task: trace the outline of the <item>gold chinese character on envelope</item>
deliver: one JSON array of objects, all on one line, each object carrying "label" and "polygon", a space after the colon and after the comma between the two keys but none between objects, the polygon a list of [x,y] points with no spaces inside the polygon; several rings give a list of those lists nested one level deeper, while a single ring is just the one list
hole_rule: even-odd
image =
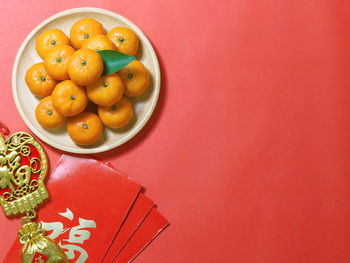
[{"label": "gold chinese character on envelope", "polygon": [[31,135],[23,132],[19,132],[12,135],[6,140],[0,135],[0,202],[6,215],[11,215],[28,212],[32,210],[39,204],[49,196],[44,184],[44,180],[47,172],[47,161],[46,156],[42,147]]}]

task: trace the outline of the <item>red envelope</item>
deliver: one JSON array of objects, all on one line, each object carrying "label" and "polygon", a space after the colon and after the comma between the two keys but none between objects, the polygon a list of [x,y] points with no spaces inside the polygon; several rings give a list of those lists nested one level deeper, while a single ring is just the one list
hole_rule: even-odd
[{"label": "red envelope", "polygon": [[137,230],[132,236],[116,258],[113,262],[116,263],[125,263],[129,262],[133,260],[166,228],[169,224],[166,218],[165,218],[159,213],[154,206],[151,211]]},{"label": "red envelope", "polygon": [[[110,167],[97,160],[78,158],[63,155],[57,165],[56,169],[49,178],[48,187],[51,197],[51,201],[39,209],[39,216],[38,221],[44,221],[43,225],[49,236],[59,242],[69,258],[71,262],[100,262],[104,256],[135,200],[141,189],[140,185]],[[20,244],[17,240],[4,262],[9,263],[18,263]]]},{"label": "red envelope", "polygon": [[154,205],[153,201],[151,200],[141,193],[140,193],[121,228],[102,262],[110,263],[116,256],[123,247],[128,241],[133,234],[138,228],[142,223],[151,210]]}]

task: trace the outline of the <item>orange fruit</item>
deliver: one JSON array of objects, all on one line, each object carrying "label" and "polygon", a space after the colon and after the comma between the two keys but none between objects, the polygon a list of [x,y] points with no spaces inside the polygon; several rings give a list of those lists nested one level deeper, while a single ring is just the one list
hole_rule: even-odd
[{"label": "orange fruit", "polygon": [[54,47],[58,46],[59,45],[69,45],[70,41],[68,37],[61,30],[57,29],[48,29],[38,36],[36,43],[36,50],[40,57],[44,58],[48,51]]},{"label": "orange fruit", "polygon": [[64,80],[69,79],[69,76],[67,70],[67,66],[69,58],[72,56],[75,51],[71,46],[67,45],[60,45],[49,50],[46,55],[44,61],[46,70],[51,77],[56,80]]},{"label": "orange fruit", "polygon": [[57,84],[52,94],[53,105],[57,112],[64,116],[68,117],[76,115],[84,111],[88,102],[88,99],[84,88],[77,85],[71,80],[67,80]]},{"label": "orange fruit", "polygon": [[148,71],[140,61],[136,60],[134,60],[126,66],[119,71],[118,72],[123,81],[125,88],[124,94],[129,97],[139,96],[145,92],[149,85],[150,80],[149,73]]},{"label": "orange fruit", "polygon": [[95,51],[85,48],[77,51],[72,55],[68,63],[68,72],[70,77],[73,81],[79,85],[84,86],[92,84],[99,79],[103,71],[103,61],[100,55]]},{"label": "orange fruit", "polygon": [[111,106],[115,103],[120,100],[123,94],[124,90],[124,85],[119,75],[115,73],[110,75],[104,76],[94,83],[86,87],[87,95],[91,101],[98,105],[103,106]]},{"label": "orange fruit", "polygon": [[116,48],[111,40],[108,39],[105,35],[99,34],[100,35],[95,35],[85,40],[82,44],[82,48],[86,48],[91,49],[96,51],[101,50],[116,50]]},{"label": "orange fruit", "polygon": [[114,28],[108,32],[107,37],[113,42],[117,49],[119,51],[126,54],[134,56],[137,52],[139,45],[139,41],[137,36],[131,29],[124,27],[116,27]]},{"label": "orange fruit", "polygon": [[132,118],[134,113],[133,110],[132,105],[128,98],[127,98],[123,96],[117,103],[111,106],[107,107],[99,106],[98,109],[98,114],[101,120],[105,126],[112,128],[120,128],[128,124]]},{"label": "orange fruit", "polygon": [[57,83],[57,81],[56,81],[50,77],[46,70],[43,62],[35,64],[34,65],[30,67],[26,73],[25,78],[26,83],[29,88],[34,95],[44,97],[50,95],[55,87]]},{"label": "orange fruit", "polygon": [[40,101],[36,108],[35,114],[36,118],[40,125],[41,125],[45,128],[49,128],[49,129],[53,128],[57,128],[65,124],[66,118],[57,112],[53,106],[52,100],[52,96],[47,96]]},{"label": "orange fruit", "polygon": [[93,143],[97,141],[101,137],[103,130],[103,125],[101,121],[97,115],[91,112],[86,111],[78,115],[73,117],[68,120],[67,130],[71,138],[76,144],[83,145],[88,145]]},{"label": "orange fruit", "polygon": [[105,32],[101,23],[91,18],[85,18],[77,21],[72,27],[70,31],[70,39],[72,44],[74,48],[79,49],[83,46],[82,45],[83,41],[95,35],[101,34],[105,35]]}]

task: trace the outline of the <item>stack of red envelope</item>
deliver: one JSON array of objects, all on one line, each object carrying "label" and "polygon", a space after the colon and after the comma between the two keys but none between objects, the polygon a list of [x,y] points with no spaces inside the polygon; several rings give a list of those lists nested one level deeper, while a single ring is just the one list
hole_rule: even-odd
[{"label": "stack of red envelope", "polygon": [[[49,177],[47,187],[52,199],[39,209],[38,221],[42,223],[48,237],[55,240],[65,251],[70,262],[80,263],[84,262],[123,263],[132,261],[158,234],[168,226],[168,222],[158,211],[153,201],[146,197],[142,192],[142,186],[117,170],[110,165],[97,160],[80,158],[63,155],[62,156],[53,172]],[[17,239],[5,259],[6,263],[18,263],[21,246],[19,240]]]}]

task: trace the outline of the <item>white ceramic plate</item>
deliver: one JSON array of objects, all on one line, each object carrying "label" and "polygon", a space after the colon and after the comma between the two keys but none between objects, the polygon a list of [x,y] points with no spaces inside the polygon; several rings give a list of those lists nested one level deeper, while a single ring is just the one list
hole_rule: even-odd
[{"label": "white ceramic plate", "polygon": [[[103,152],[114,148],[128,141],[142,129],[149,119],[157,103],[160,87],[160,72],[158,60],[154,50],[148,39],[139,28],[127,19],[122,16],[107,10],[96,8],[77,8],[61,12],[47,19],[36,27],[26,38],[19,50],[16,57],[13,69],[12,78],[12,86],[15,103],[19,113],[26,124],[36,136],[50,145],[61,150],[68,152],[85,154]],[[78,146],[70,139],[65,126],[55,130],[46,130],[38,123],[35,117],[35,109],[40,100],[31,93],[25,82],[25,75],[27,70],[34,64],[42,61],[35,49],[35,43],[38,36],[44,31],[51,28],[57,28],[62,30],[68,36],[72,25],[78,20],[86,17],[91,17],[102,23],[107,33],[112,27],[120,26],[124,26],[132,29],[138,36],[140,40],[140,46],[136,58],[142,62],[149,71],[151,81],[147,91],[142,95],[131,100],[133,104],[135,113],[134,117],[126,127],[116,130],[105,128],[104,133],[98,142],[89,146]]]}]

